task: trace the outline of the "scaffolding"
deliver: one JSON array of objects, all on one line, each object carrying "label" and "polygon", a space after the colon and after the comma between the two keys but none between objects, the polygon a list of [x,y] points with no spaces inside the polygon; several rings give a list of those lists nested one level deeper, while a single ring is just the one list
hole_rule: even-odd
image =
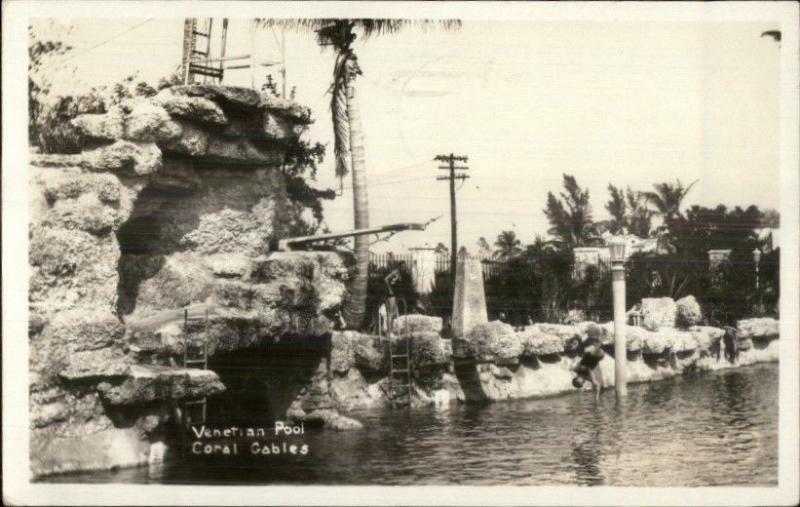
[{"label": "scaffolding", "polygon": [[[184,84],[222,84],[227,71],[238,70],[250,70],[250,85],[254,90],[257,86],[257,75],[260,68],[278,67],[282,78],[282,97],[286,96],[285,38],[282,33],[279,41],[273,29],[273,35],[280,50],[280,59],[262,60],[256,58],[256,26],[251,22],[249,38],[249,52],[245,54],[230,55],[226,54],[228,31],[228,18],[223,18],[219,29],[215,28],[220,25],[212,18],[186,18],[184,23],[183,46],[183,53],[181,69]],[[218,40],[218,44],[211,44],[214,39]]]}]

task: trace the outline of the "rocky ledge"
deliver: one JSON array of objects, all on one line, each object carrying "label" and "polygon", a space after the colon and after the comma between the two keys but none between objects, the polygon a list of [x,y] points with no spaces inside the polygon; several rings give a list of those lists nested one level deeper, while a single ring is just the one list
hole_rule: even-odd
[{"label": "rocky ledge", "polygon": [[[462,388],[467,400],[495,400],[544,396],[573,390],[571,367],[576,360],[574,345],[591,335],[599,338],[607,353],[600,365],[605,386],[614,385],[614,360],[613,356],[614,328],[611,322],[600,324],[585,322],[572,325],[536,324],[519,331],[504,323],[495,321],[476,326],[465,338],[453,340],[453,352]],[[626,327],[626,342],[629,382],[645,382],[677,375],[690,368],[710,370],[778,360],[778,320],[764,318],[739,320],[736,328],[720,328],[694,325],[684,329],[661,326],[657,332],[630,325]]]},{"label": "rocky ledge", "polygon": [[[444,400],[457,401],[493,401],[544,396],[573,391],[571,368],[577,360],[575,344],[591,335],[599,337],[607,353],[600,365],[606,387],[614,384],[613,324],[585,322],[573,325],[535,324],[519,330],[499,321],[478,325],[462,339],[445,339],[440,336],[442,325],[441,319],[419,315],[410,315],[396,320],[392,339],[350,331],[332,333],[329,360],[318,371],[311,386],[298,397],[292,409],[299,420],[323,417],[328,409],[335,408],[342,411],[389,406],[390,400],[388,351],[389,342],[403,350],[408,340],[413,381],[411,406],[430,405]],[[687,328],[661,327],[657,332],[634,326],[627,326],[626,336],[629,383],[646,382],[678,375],[689,369],[709,370],[734,367],[778,359],[778,321],[773,319],[746,319],[738,322],[736,329],[694,325]]]}]

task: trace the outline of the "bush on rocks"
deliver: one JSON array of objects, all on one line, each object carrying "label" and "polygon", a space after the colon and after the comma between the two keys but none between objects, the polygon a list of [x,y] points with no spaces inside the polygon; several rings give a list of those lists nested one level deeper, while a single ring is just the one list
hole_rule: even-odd
[{"label": "bush on rocks", "polygon": [[564,351],[564,345],[560,337],[556,335],[542,332],[535,326],[529,326],[517,334],[523,347],[522,355],[529,357],[556,354],[560,353]]},{"label": "bush on rocks", "polygon": [[688,328],[700,324],[703,318],[701,308],[694,296],[689,295],[681,299],[676,302],[676,326],[683,328]]},{"label": "bush on rocks", "polygon": [[448,364],[450,360],[449,355],[445,349],[442,338],[435,332],[416,332],[408,335],[406,339],[411,339],[411,363],[415,369],[424,369]]},{"label": "bush on rocks", "polygon": [[467,335],[465,341],[470,355],[479,361],[486,362],[502,359],[510,359],[519,357],[523,351],[523,345],[513,328],[509,325],[499,321],[492,321],[487,323],[476,325]]},{"label": "bush on rocks", "polygon": [[641,302],[641,310],[644,327],[651,331],[657,331],[662,327],[670,328],[675,326],[676,309],[676,305],[673,299],[668,297],[661,298],[644,298]]}]

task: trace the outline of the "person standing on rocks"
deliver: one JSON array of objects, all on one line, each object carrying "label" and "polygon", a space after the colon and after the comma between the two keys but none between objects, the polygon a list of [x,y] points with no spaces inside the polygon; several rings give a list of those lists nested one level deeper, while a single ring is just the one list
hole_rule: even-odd
[{"label": "person standing on rocks", "polygon": [[386,289],[384,302],[379,309],[379,326],[383,329],[385,329],[388,336],[391,336],[393,331],[393,323],[399,314],[397,302],[393,287],[401,278],[400,269],[396,268],[387,275],[384,279]]}]

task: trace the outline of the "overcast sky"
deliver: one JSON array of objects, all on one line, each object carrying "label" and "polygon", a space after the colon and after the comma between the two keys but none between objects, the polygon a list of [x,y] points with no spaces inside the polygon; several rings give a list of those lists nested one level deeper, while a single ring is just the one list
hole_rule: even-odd
[{"label": "overcast sky", "polygon": [[[760,23],[645,23],[487,22],[468,21],[456,32],[408,30],[395,35],[357,41],[355,47],[364,75],[358,83],[367,158],[371,223],[377,225],[442,217],[425,233],[408,231],[374,247],[378,251],[449,242],[449,196],[446,182],[436,181],[436,153],[468,154],[471,178],[458,189],[459,242],[473,250],[480,235],[492,242],[500,230],[515,230],[524,243],[548,229],[543,210],[547,192],[560,190],[562,173],[574,174],[580,184],[590,189],[595,219],[605,219],[608,183],[644,190],[661,181],[697,182],[685,204],[778,207],[779,141],[779,43],[759,34],[776,26]],[[81,85],[110,84],[135,71],[152,82],[171,71],[180,61],[183,20],[71,20],[72,31],[55,30],[74,47],[66,72],[52,74],[65,91]],[[319,172],[318,185],[339,188],[333,175],[332,136],[328,93],[334,58],[332,50],[319,48],[310,34],[285,33],[288,87],[297,86],[297,101],[311,107],[317,119],[306,138],[328,144],[328,155]],[[346,179],[344,195],[325,206],[326,221],[333,231],[352,228],[352,196]],[[250,37],[246,20],[231,20],[227,54],[249,53]],[[255,45],[260,58],[279,59],[279,34],[264,30],[256,35]],[[228,84],[250,86],[250,71],[231,71],[226,78]]]}]

